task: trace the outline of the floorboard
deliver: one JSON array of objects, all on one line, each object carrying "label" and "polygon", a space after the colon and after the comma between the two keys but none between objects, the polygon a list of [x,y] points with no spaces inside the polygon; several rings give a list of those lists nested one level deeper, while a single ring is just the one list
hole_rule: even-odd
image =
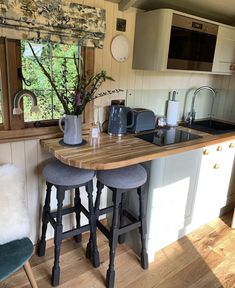
[{"label": "floorboard", "polygon": [[[161,250],[156,255],[155,262],[151,264],[148,271],[142,270],[139,264],[138,259],[134,252],[125,245],[118,245],[116,260],[116,288],[226,288],[235,288],[235,230],[230,229],[232,214],[229,213],[201,227],[192,233],[175,242]],[[63,241],[61,257],[61,283],[59,287],[68,288],[101,288],[105,287],[105,276],[108,265],[108,254],[109,252],[107,240],[98,232],[98,245],[100,253],[101,265],[98,269],[94,269],[86,258],[84,254],[89,234],[84,235],[82,243],[78,244],[72,240]],[[47,249],[45,257],[39,257],[35,255],[30,260],[39,288],[44,288],[51,287],[50,282],[50,278],[53,261],[53,246]],[[0,284],[0,288],[29,288],[30,285],[22,269]]]}]

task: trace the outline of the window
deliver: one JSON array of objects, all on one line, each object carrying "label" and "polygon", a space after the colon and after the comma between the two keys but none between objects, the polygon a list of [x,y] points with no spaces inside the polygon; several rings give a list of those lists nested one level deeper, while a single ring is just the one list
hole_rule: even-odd
[{"label": "window", "polygon": [[[24,99],[24,122],[47,120],[52,120],[60,118],[63,114],[63,108],[48,80],[36,62],[27,41],[21,41],[22,72],[24,79],[23,88],[33,91],[37,97],[40,110],[40,114],[30,114],[31,100],[26,97]],[[37,44],[31,43],[32,46],[40,61],[50,74],[55,80],[60,91],[64,93],[65,95],[69,93],[73,90],[74,77],[76,74],[76,68],[74,62],[74,54],[78,62],[78,46],[73,45],[49,44]]]},{"label": "window", "polygon": [[[46,77],[36,62],[27,41],[23,41],[0,38],[0,70],[1,74],[0,89],[0,128],[5,130],[14,129],[19,129],[31,127],[42,127],[46,126],[57,125],[57,119],[63,115],[63,108],[55,93]],[[49,44],[45,44],[31,43],[35,52],[44,66],[50,74],[56,80],[57,86],[64,93],[70,93],[73,88],[74,78],[76,74],[76,68],[74,64],[74,54],[77,61],[81,50],[82,56],[85,62],[85,68],[88,75],[92,75],[94,71],[94,48],[87,48],[83,47],[80,49],[75,45]],[[22,105],[24,111],[24,115],[13,115],[13,100],[15,93],[22,89],[27,89],[33,91],[37,97],[39,107],[42,112],[30,115],[31,101],[28,97],[24,97]],[[86,106],[84,113],[84,122],[88,124],[92,123],[92,104]]]}]

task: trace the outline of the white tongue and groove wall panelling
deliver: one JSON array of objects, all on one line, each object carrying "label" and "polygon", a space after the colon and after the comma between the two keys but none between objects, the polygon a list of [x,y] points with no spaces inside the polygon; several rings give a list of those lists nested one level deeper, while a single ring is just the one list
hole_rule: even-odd
[{"label": "white tongue and groove wall panelling", "polygon": [[[140,107],[153,110],[157,116],[166,115],[167,107],[167,101],[172,90],[152,90],[127,90],[127,106],[134,108]],[[216,89],[216,95],[213,106],[212,115],[215,118],[227,121],[235,122],[235,92],[230,90]],[[204,90],[199,93],[196,97],[195,103],[196,119],[206,118],[210,115],[212,103],[212,98],[211,94],[208,90]],[[195,87],[190,89],[177,89],[176,100],[180,102],[178,120],[184,120],[191,108],[191,104],[193,95],[196,88]]]}]

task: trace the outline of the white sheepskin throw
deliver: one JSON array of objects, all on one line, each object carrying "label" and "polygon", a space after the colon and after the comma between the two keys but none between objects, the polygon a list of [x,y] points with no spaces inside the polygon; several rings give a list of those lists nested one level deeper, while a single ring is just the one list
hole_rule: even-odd
[{"label": "white sheepskin throw", "polygon": [[20,239],[29,236],[30,228],[29,218],[27,212],[25,204],[24,179],[23,172],[12,164],[5,164],[0,166],[0,244],[4,244],[13,240]]}]

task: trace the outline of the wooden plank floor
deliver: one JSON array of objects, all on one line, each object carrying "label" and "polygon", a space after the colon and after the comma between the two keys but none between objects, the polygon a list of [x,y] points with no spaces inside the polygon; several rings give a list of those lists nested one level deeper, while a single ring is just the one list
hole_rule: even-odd
[{"label": "wooden plank floor", "polygon": [[[203,226],[189,235],[159,251],[156,255],[156,259],[155,263],[151,264],[148,271],[141,270],[136,256],[126,245],[119,245],[117,249],[116,264],[116,288],[217,288],[222,287],[227,288],[231,288],[235,287],[235,231],[229,227],[232,216],[230,213],[220,218],[215,220]],[[104,287],[105,276],[108,263],[108,246],[107,241],[100,233],[98,237],[98,242],[101,260],[101,266],[96,269],[92,268],[90,262],[84,257],[85,245],[88,235],[84,235],[83,244],[77,244],[72,240],[65,241],[62,246],[61,263],[61,285],[58,287],[69,288],[99,288]],[[53,260],[53,248],[48,248],[45,257],[32,256],[31,263],[39,287],[50,287],[50,276]],[[11,288],[30,287],[23,270],[21,270],[5,281],[4,283],[0,283],[0,287]]]}]

